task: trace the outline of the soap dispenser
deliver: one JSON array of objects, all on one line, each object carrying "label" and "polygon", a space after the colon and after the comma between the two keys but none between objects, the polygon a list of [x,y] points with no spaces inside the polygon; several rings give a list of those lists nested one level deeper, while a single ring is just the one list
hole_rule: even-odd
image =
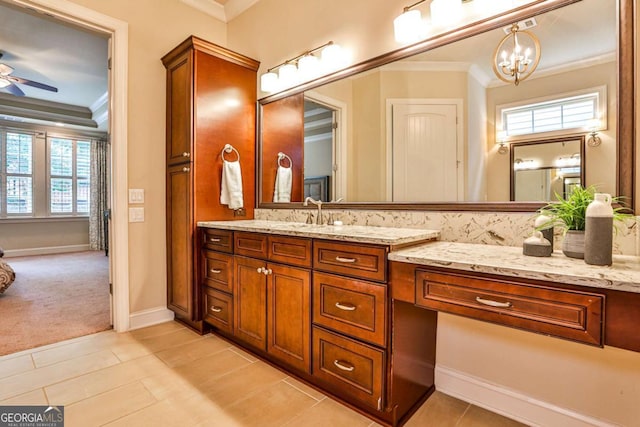
[{"label": "soap dispenser", "polygon": [[587,264],[607,266],[612,264],[613,215],[613,209],[611,205],[611,195],[604,193],[596,193],[593,200],[588,206],[586,210],[585,229],[585,237],[584,260]]},{"label": "soap dispenser", "polygon": [[541,231],[535,231],[533,236],[526,239],[523,244],[523,254],[529,256],[543,257],[547,257],[551,256],[552,252],[551,244],[543,235]]}]

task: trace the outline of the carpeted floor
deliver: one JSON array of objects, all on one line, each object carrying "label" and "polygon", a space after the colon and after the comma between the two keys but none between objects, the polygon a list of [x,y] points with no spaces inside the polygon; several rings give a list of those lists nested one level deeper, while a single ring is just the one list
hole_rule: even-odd
[{"label": "carpeted floor", "polygon": [[9,258],[4,259],[16,271],[16,280],[4,294],[0,294],[0,355],[3,355],[105,330],[110,329],[109,286],[109,260],[101,250],[63,254]]}]

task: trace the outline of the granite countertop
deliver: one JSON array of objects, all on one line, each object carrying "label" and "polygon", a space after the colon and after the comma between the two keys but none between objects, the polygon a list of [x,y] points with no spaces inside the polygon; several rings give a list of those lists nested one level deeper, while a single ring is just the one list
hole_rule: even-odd
[{"label": "granite countertop", "polygon": [[521,247],[513,247],[436,241],[398,250],[389,254],[389,260],[438,267],[443,267],[466,271],[489,273],[521,278],[554,281],[576,285],[640,293],[640,257],[633,256],[613,255],[613,266],[595,266],[586,264],[583,260],[570,258],[556,250],[551,257],[538,257],[524,256]]},{"label": "granite countertop", "polygon": [[394,245],[403,245],[437,239],[441,233],[437,230],[415,229],[368,226],[344,225],[338,226],[320,225],[280,221],[252,220],[241,220],[237,221],[202,221],[197,223],[198,227],[214,228],[239,231],[246,231],[293,236],[317,238],[342,241]]}]

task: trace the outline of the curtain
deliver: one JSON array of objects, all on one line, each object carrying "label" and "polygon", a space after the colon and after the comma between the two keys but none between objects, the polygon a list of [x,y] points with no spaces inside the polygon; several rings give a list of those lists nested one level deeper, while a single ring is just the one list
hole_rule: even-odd
[{"label": "curtain", "polygon": [[108,223],[105,219],[108,214],[109,204],[109,144],[107,140],[92,140],[91,149],[90,206],[89,229],[89,241],[91,250],[105,250],[106,255],[108,252],[108,238],[107,231]]}]

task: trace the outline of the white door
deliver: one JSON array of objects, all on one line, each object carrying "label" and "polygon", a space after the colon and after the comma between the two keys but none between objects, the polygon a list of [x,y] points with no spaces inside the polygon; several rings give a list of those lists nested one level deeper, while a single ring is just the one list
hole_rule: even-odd
[{"label": "white door", "polygon": [[462,196],[458,190],[463,181],[458,172],[462,170],[458,157],[457,116],[457,104],[393,104],[392,112],[392,201],[405,202],[432,202],[459,201]]}]

